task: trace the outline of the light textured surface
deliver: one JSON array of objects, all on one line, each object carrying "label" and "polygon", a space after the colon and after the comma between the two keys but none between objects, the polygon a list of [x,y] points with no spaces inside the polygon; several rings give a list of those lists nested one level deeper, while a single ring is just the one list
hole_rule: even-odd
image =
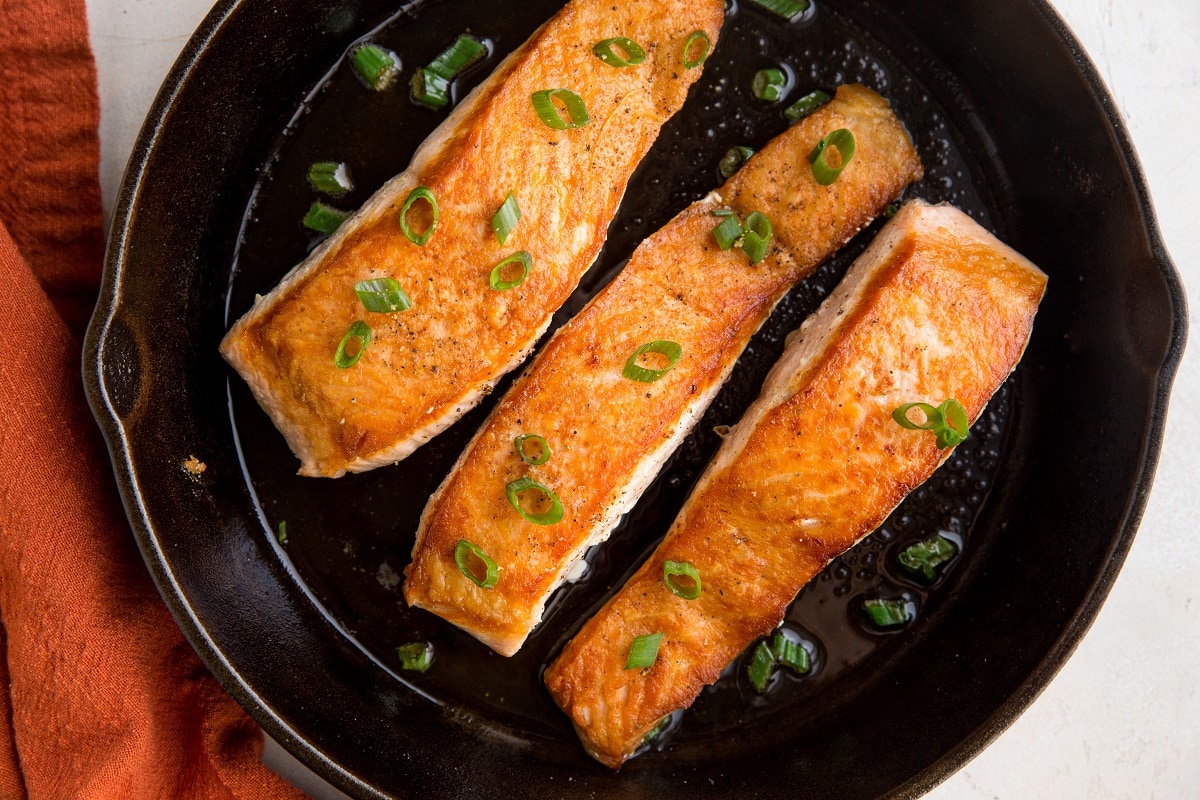
[{"label": "light textured surface", "polygon": [[[1193,483],[1200,469],[1200,344],[1192,341],[1177,379],[1155,485],[1136,541],[1121,574],[1096,623],[1062,671],[1029,710],[989,748],[927,797],[931,800],[1054,800],[1085,797],[1091,800],[1189,800],[1200,795],[1200,696],[1193,674],[1200,659],[1200,495]],[[1157,0],[1152,3],[1117,3],[1112,0],[1055,0],[1054,4],[1090,53],[1126,120],[1146,172],[1166,244],[1184,278],[1191,308],[1200,314],[1200,226],[1194,222],[1200,200],[1200,9],[1196,0]],[[209,0],[88,0],[93,42],[98,62],[101,98],[102,182],[108,214],[139,126],[173,60],[209,8]],[[343,797],[269,742],[265,760],[318,799]]]}]

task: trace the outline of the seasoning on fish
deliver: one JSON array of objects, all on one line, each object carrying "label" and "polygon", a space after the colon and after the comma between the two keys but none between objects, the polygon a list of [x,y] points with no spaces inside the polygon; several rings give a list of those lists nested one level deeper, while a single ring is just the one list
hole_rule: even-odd
[{"label": "seasoning on fish", "polygon": [[[572,0],[474,90],[418,149],[407,171],[389,181],[349,220],[230,329],[220,352],[240,373],[301,462],[301,475],[336,477],[396,462],[449,426],[487,394],[499,378],[525,358],[599,252],[631,174],[702,70],[684,68],[680,60],[689,36],[698,30],[714,42],[725,15],[722,0],[641,0],[616,4],[599,0]],[[412,303],[407,310],[381,313],[364,307],[355,293],[356,283],[395,280]],[[617,69],[596,56],[593,46],[616,35],[635,41],[647,54],[640,63]],[[511,194],[520,212],[519,223],[499,241],[490,221]],[[361,348],[351,341],[353,365],[334,358],[344,335],[358,322],[372,333]]]},{"label": "seasoning on fish", "polygon": [[[638,247],[627,266],[587,307],[556,333],[495,409],[424,510],[405,586],[405,599],[450,621],[504,655],[516,653],[541,618],[547,599],[589,547],[603,540],[632,506],[717,393],[746,344],[787,290],[862,228],[922,172],[912,141],[882,96],[860,86],[844,86],[832,102],[787,130],[748,161],[719,191],[692,205]],[[807,155],[828,132],[842,129],[853,131],[858,151],[834,185],[823,187],[813,179]],[[498,581],[485,589],[455,562],[454,551],[462,538],[481,548],[499,566]],[[532,462],[514,442],[533,435],[544,440],[549,457]],[[738,230],[723,251],[712,229],[731,223]],[[505,489],[527,479],[539,485],[510,492]],[[761,247],[733,244],[754,235]]]},{"label": "seasoning on fish", "polygon": [[[1018,362],[1026,346],[1047,276],[954,207],[907,203],[848,272],[840,286],[801,327],[770,374],[759,397],[729,434],[657,550],[571,641],[544,674],[547,687],[574,724],[589,754],[612,768],[620,767],[664,716],[688,706],[752,642],[776,628],[800,588],[832,560],[880,525],[907,493],[925,481],[952,450],[931,431],[903,427],[892,414],[912,401],[936,406],[953,397],[973,421]],[[665,562],[689,562],[697,571],[703,590],[694,600],[683,599],[663,583]],[[646,669],[625,670],[629,642],[648,633],[662,633],[655,663]]]}]

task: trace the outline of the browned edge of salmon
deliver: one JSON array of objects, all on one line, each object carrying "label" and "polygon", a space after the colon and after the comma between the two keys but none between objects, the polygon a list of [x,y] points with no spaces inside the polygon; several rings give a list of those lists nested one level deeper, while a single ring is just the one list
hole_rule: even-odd
[{"label": "browned edge of salmon", "polygon": [[[424,510],[407,576],[404,594],[409,603],[440,615],[506,656],[516,653],[541,618],[548,598],[590,547],[606,539],[621,516],[628,512],[716,395],[748,342],[786,291],[862,228],[923,171],[906,130],[881,96],[861,86],[844,86],[830,103],[776,137],[715,193],[690,206],[637,248],[627,266],[592,302],[554,336],[494,410]],[[712,232],[722,208],[744,217],[757,210],[773,222],[774,236],[766,258],[755,265],[741,249],[720,250]],[[817,184],[806,156],[823,136],[842,127],[854,132],[856,153],[833,185]],[[509,502],[505,485],[526,477],[553,491],[565,509],[560,522],[545,525],[526,520]],[[644,383],[622,376],[627,360],[641,345],[665,339],[682,347],[678,363],[657,381]],[[487,554],[500,567],[496,585],[484,588],[457,568],[455,548],[464,539]],[[513,444],[522,434],[544,437],[551,454],[544,464],[526,464]]]},{"label": "browned edge of salmon", "polygon": [[[544,674],[545,685],[571,719],[588,752],[611,768],[623,763],[664,716],[689,705],[750,643],[777,627],[798,590],[833,559],[875,529],[909,492],[924,482],[952,451],[937,448],[933,433],[904,429],[892,419],[893,410],[905,403],[959,400],[973,421],[1021,358],[1046,284],[1045,274],[955,208],[907,203],[853,266],[837,289],[799,329],[765,383],[761,394],[725,441],[656,551],[570,642]],[[664,560],[691,562],[701,574],[702,594],[688,601],[669,592],[663,582]],[[646,669],[624,669],[634,637],[662,632],[656,661]]]},{"label": "browned edge of salmon", "polygon": [[[685,68],[681,53],[690,34],[699,30],[715,44],[724,13],[722,0],[637,0],[615,4],[602,0],[571,0],[462,102],[417,151],[408,169],[384,185],[352,218],[233,325],[221,344],[221,353],[236,368],[299,459],[301,475],[334,477],[397,462],[457,420],[528,354],[599,252],[630,176],[656,138],[663,123],[680,108],[702,68]],[[530,99],[533,92],[568,89],[580,96],[591,119],[580,127],[555,130],[540,119]],[[431,189],[440,210],[436,229],[423,247],[409,240],[399,225],[402,206],[417,185]],[[394,313],[367,312],[353,290],[357,281],[394,278],[413,301],[410,310]],[[628,68],[610,66],[592,52],[597,41],[625,35],[645,49],[645,62]],[[506,291],[491,288],[490,271],[505,258],[525,251],[532,262],[525,282]],[[374,337],[355,365],[340,369],[334,362],[339,343],[355,322],[368,324]],[[503,246],[498,243],[489,221],[512,191],[522,216]],[[418,201],[410,211],[416,232],[428,223],[429,205]],[[407,102],[383,93],[372,102]]]}]

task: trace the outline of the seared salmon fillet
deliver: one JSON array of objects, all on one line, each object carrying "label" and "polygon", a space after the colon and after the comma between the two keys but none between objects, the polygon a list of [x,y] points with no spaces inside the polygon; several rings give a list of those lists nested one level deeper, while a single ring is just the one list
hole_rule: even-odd
[{"label": "seared salmon fillet", "polygon": [[[336,477],[399,461],[453,423],[526,357],[599,252],[630,176],[656,138],[663,123],[679,109],[702,67],[685,67],[683,52],[693,32],[703,34],[688,48],[688,63],[699,60],[704,36],[714,45],[724,16],[723,0],[572,0],[474,90],[417,150],[407,170],[384,185],[348,222],[230,328],[220,352],[238,370],[301,462],[300,475]],[[381,279],[394,279],[412,301],[407,311],[388,313],[369,312],[355,293],[356,283]],[[645,61],[630,67],[610,66],[592,51],[597,42],[627,36],[645,51]],[[516,253],[528,254],[527,278],[514,288],[492,288],[492,269]],[[356,364],[340,367],[334,360],[344,336],[357,324],[366,324],[370,338]],[[521,216],[502,246],[490,222],[511,191]],[[436,228],[430,201],[414,199],[409,214],[410,239],[401,227],[402,210],[416,188],[425,187],[437,203]],[[577,94],[589,120],[570,107],[568,94],[543,95],[562,88]],[[550,126],[535,107],[535,93],[550,104]],[[522,264],[513,261],[501,275],[511,284]],[[349,343],[354,357],[366,334]],[[413,241],[433,230],[423,246]]]},{"label": "seared salmon fillet", "polygon": [[[546,601],[587,548],[606,539],[620,517],[630,509],[715,396],[750,339],[788,289],[855,234],[923,172],[912,142],[883,97],[860,86],[846,86],[824,107],[791,127],[746,163],[720,190],[693,204],[638,247],[625,268],[588,306],[556,333],[491,414],[427,506],[420,523],[405,586],[406,601],[445,618],[504,655],[516,653],[541,618]],[[755,265],[739,247],[721,251],[712,232],[721,210],[745,217],[756,211],[771,219],[774,234],[764,259]],[[841,127],[853,131],[858,149],[835,183],[827,187],[816,183],[806,156],[823,136]],[[529,520],[511,501],[505,487],[528,478],[553,493],[563,507],[559,521]],[[657,380],[643,382],[626,376],[626,364],[641,346],[666,341],[679,348],[678,362]],[[522,436],[541,436],[550,455],[541,464],[522,457],[513,441]],[[483,559],[459,549],[464,540],[494,562],[499,574],[492,586],[478,586]],[[518,503],[546,502],[548,495],[536,488],[514,496]],[[650,360],[669,361],[669,354],[646,354]]]},{"label": "seared salmon fillet", "polygon": [[[543,679],[555,700],[570,717],[588,752],[607,766],[618,768],[665,715],[688,706],[748,644],[777,627],[798,591],[828,563],[876,528],[909,492],[924,482],[952,451],[938,448],[933,432],[906,429],[893,420],[893,410],[912,401],[939,405],[949,397],[959,401],[972,421],[1016,365],[1026,345],[1047,277],[1035,266],[953,207],[907,203],[851,268],[842,283],[795,334],[742,420],[733,428],[655,553],[579,632],[547,670]],[[700,577],[700,596],[689,601],[671,592],[664,583],[665,561],[693,564]],[[634,638],[662,633],[656,660],[647,668],[625,669]]]}]

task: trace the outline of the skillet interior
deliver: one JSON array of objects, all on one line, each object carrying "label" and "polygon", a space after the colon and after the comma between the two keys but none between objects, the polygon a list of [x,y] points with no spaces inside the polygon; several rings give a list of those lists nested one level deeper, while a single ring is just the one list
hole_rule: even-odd
[{"label": "skillet interior", "polygon": [[[528,665],[481,658],[445,685],[406,685],[385,668],[389,617],[422,635],[444,635],[444,627],[403,613],[371,574],[352,575],[357,559],[336,560],[347,537],[303,532],[305,482],[288,476],[295,464],[236,380],[227,396],[227,371],[217,355],[232,264],[241,257],[228,299],[233,312],[295,261],[296,228],[267,219],[289,212],[270,198],[286,189],[289,148],[301,148],[307,117],[293,115],[349,44],[395,11],[381,2],[346,5],[242,1],[219,5],[186,50],[148,119],[125,182],[108,257],[105,293],[87,342],[88,390],[112,450],[125,500],[146,559],[177,618],[214,672],[270,733],[335,783],[363,797],[387,792],[438,797],[561,795],[566,785],[602,796],[844,796],[913,796],[952,771],[1020,713],[1060,665],[1092,618],[1131,542],[1156,460],[1166,396],[1182,344],[1185,317],[1178,281],[1161,248],[1126,137],[1087,62],[1053,15],[1038,3],[899,4],[828,3],[827,18],[853,22],[868,57],[905,67],[940,111],[970,173],[941,187],[1051,273],[1051,286],[1023,367],[995,408],[1003,458],[987,466],[994,478],[967,520],[968,556],[934,593],[918,624],[840,673],[829,663],[819,692],[798,684],[788,715],[718,708],[615,776],[587,760],[562,721],[535,692],[517,709],[477,701],[491,687],[514,694],[570,625],[548,626]],[[396,507],[419,508],[429,487],[393,475],[363,476],[311,491],[359,493],[356,548],[384,548],[363,561],[403,567],[411,534]],[[621,248],[649,232],[716,178],[700,156],[693,183],[661,190],[650,213],[621,212],[607,259],[619,263]],[[550,11],[525,5],[520,15],[501,10],[482,32],[507,51]],[[445,17],[449,37],[462,26],[457,6],[434,2],[379,34],[400,36]],[[688,482],[685,462],[673,487],[666,478],[634,520],[669,519]],[[733,70],[763,67],[755,41],[722,40]],[[425,457],[449,464],[478,414],[432,445]],[[361,180],[367,186],[402,168],[408,157],[401,142]],[[593,589],[566,597],[558,616],[571,619],[604,593],[599,579]],[[751,364],[724,405],[728,415],[757,391]],[[279,549],[259,512],[272,522],[288,517],[291,547]],[[282,265],[244,266],[254,247],[277,252]],[[769,123],[751,120],[723,136],[770,136]],[[774,341],[768,329],[749,362],[769,365]],[[697,130],[679,126],[659,144],[682,147]],[[178,468],[193,453],[209,467],[196,479]],[[699,438],[682,455],[699,464],[713,443]],[[801,292],[793,303],[796,316],[819,301],[819,292]],[[831,57],[832,40],[817,38],[813,64]],[[650,168],[630,198],[653,196]],[[898,106],[920,139],[917,109]],[[848,255],[822,272],[834,282]],[[327,99],[319,95],[304,107],[319,115]],[[607,565],[609,582],[633,562]],[[419,142],[419,125],[409,123],[403,134]]]}]

